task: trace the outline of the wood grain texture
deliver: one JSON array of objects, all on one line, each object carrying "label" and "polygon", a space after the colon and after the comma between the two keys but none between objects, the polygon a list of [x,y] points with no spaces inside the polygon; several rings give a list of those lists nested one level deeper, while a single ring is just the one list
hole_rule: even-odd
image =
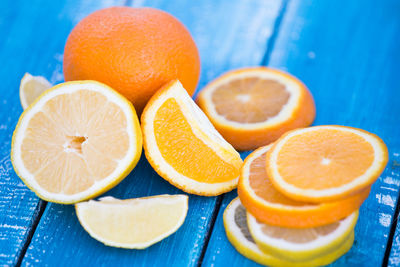
[{"label": "wood grain texture", "polygon": [[[385,171],[373,186],[369,197],[360,210],[360,216],[356,229],[356,240],[350,252],[331,265],[336,266],[380,266],[383,260],[400,186],[399,167],[400,137],[400,94],[399,71],[400,53],[399,49],[400,39],[400,5],[398,1],[387,0],[378,2],[370,0],[361,2],[349,1],[290,0],[269,60],[268,65],[290,72],[299,77],[311,90],[315,98],[317,109],[315,125],[334,124],[358,127],[379,135],[389,147],[390,160]],[[226,238],[222,223],[222,212],[235,194],[231,193],[225,196],[209,243],[204,262],[204,266],[257,266],[234,251]],[[400,229],[398,229],[389,262],[394,266],[400,265]]]},{"label": "wood grain texture", "polygon": [[[394,228],[396,226],[395,230],[388,259],[388,266],[394,267],[395,266],[400,266],[400,232],[399,215],[396,216],[398,217],[394,217],[392,223]],[[398,153],[394,152],[391,164],[391,169],[392,169],[389,175],[388,176],[388,180],[389,178],[391,182],[398,184],[396,185],[400,185],[400,153]],[[397,201],[397,205],[399,205],[399,201]]]},{"label": "wood grain texture", "polygon": [[[200,258],[207,234],[210,230],[212,218],[216,203],[217,197],[202,197],[190,195],[188,215],[184,224],[175,234],[145,250],[126,250],[107,247],[93,239],[85,232],[79,224],[72,206],[48,204],[30,244],[24,259],[21,265],[41,265],[48,266],[60,264],[73,266],[84,265],[153,266],[196,266]],[[171,13],[184,23],[191,32],[199,48],[202,62],[202,70],[200,87],[223,72],[229,69],[258,64],[262,58],[281,1],[268,0],[231,2],[216,3],[210,0],[200,2],[176,1],[158,1],[133,3],[134,6],[150,6],[159,8]],[[162,194],[183,193],[169,184],[156,174],[143,156],[138,165],[130,175],[117,187],[105,194],[120,198],[128,198]],[[63,41],[66,36],[64,32],[54,37]]]},{"label": "wood grain texture", "polygon": [[40,208],[43,204],[22,182],[14,172],[10,159],[11,140],[12,134],[22,109],[19,100],[19,82],[26,71],[36,75],[43,75],[53,82],[62,80],[61,69],[62,52],[66,35],[71,27],[76,23],[77,15],[82,13],[81,7],[86,12],[107,5],[96,1],[86,2],[78,8],[75,5],[76,1],[54,1],[43,3],[43,1],[0,1],[0,34],[2,38],[0,44],[0,56],[3,66],[0,72],[0,78],[2,82],[0,89],[1,96],[0,117],[0,225],[0,265],[13,265],[17,263],[24,245],[28,241],[28,236],[37,217]]}]

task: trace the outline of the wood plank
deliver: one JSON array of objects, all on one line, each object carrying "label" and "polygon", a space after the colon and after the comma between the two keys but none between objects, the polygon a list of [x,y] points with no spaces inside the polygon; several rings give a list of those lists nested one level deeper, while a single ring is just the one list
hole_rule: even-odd
[{"label": "wood plank", "polygon": [[[385,250],[399,191],[400,115],[399,117],[400,95],[399,72],[400,52],[398,48],[400,43],[400,5],[398,1],[387,0],[378,2],[370,0],[361,3],[343,0],[333,1],[290,0],[268,65],[291,72],[305,82],[314,95],[317,108],[317,117],[314,125],[335,124],[359,127],[377,134],[385,141],[389,148],[390,158],[387,168],[372,188],[371,194],[360,210],[360,216],[356,229],[356,241],[350,252],[333,264],[335,266],[380,266],[384,258]],[[233,197],[234,193],[225,196],[209,244],[203,265],[228,266],[257,266],[237,253],[226,238],[222,223],[223,210]],[[400,235],[398,231],[391,258],[393,266],[400,264]]]},{"label": "wood plank", "polygon": [[[124,250],[107,247],[89,237],[79,224],[74,213],[73,207],[54,204],[48,204],[25,256],[23,265],[55,265],[60,262],[66,265],[123,265],[146,266],[163,266],[167,263],[171,266],[196,266],[200,258],[206,237],[210,228],[217,197],[201,197],[190,195],[188,215],[184,224],[175,234],[161,242],[143,251]],[[262,59],[267,41],[276,17],[280,2],[272,0],[242,1],[233,3],[223,2],[217,4],[211,0],[196,2],[181,1],[158,1],[134,3],[135,6],[143,5],[155,7],[168,11],[180,19],[190,30],[199,48],[202,62],[201,86],[226,70],[249,65],[255,65]],[[110,195],[120,198],[129,198],[169,193],[167,194],[183,193],[159,177],[151,168],[143,156],[135,170],[121,184],[104,195]]]},{"label": "wood plank", "polygon": [[[65,38],[72,26],[81,15],[83,11],[87,13],[95,9],[111,4],[111,2],[103,3],[96,1],[86,1],[84,5],[78,5],[78,1],[53,1],[44,3],[39,1],[22,2],[18,1],[0,1],[0,34],[2,38],[0,45],[0,55],[3,65],[0,77],[2,84],[0,88],[1,97],[0,116],[0,212],[0,265],[16,265],[24,245],[28,240],[32,226],[38,218],[38,213],[44,202],[40,202],[34,193],[28,189],[16,175],[13,169],[10,159],[11,137],[19,116],[22,111],[19,101],[19,82],[25,72],[29,72],[36,75],[40,74],[45,76],[53,82],[60,81],[61,76],[61,59]],[[113,1],[118,4],[124,1]]]},{"label": "wood plank", "polygon": [[[391,267],[400,266],[400,225],[398,221],[399,214],[394,215],[396,216],[391,216],[395,219],[392,222],[392,226],[395,231],[393,237],[390,251],[388,256],[387,265]],[[392,159],[391,164],[391,170],[389,174],[387,179],[393,183],[397,183],[398,187],[400,184],[400,153],[395,152]],[[399,209],[399,202],[397,199],[397,209]]]}]

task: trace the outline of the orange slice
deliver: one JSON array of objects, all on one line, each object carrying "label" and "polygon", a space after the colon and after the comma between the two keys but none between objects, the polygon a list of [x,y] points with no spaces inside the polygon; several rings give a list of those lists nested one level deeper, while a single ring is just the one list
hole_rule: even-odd
[{"label": "orange slice", "polygon": [[238,187],[238,193],[241,201],[248,211],[261,222],[268,224],[282,227],[301,228],[307,228],[325,225],[335,222],[349,215],[360,207],[363,202],[369,195],[370,187],[361,192],[351,197],[334,202],[316,204],[300,202],[290,199],[276,190],[267,175],[265,168],[265,155],[272,145],[268,145],[260,148],[251,153],[245,160],[242,167]]},{"label": "orange slice", "polygon": [[[317,229],[313,228],[303,231],[304,235],[301,234],[301,230],[295,229],[273,228],[272,226],[262,225],[256,221],[253,227],[253,231],[259,243],[257,244],[251,233],[247,222],[251,220],[252,215],[247,212],[237,197],[228,206],[225,210],[223,216],[224,225],[227,237],[236,250],[244,256],[260,264],[267,266],[295,267],[296,266],[308,267],[315,266],[324,266],[329,264],[336,260],[343,255],[352,247],[354,239],[354,231],[352,231],[344,241],[340,244],[340,240],[333,241],[333,247],[321,255],[321,251],[318,245],[310,249],[309,241],[318,237],[322,229]],[[285,241],[291,238],[303,241],[301,248],[296,251],[296,244],[291,244]],[[269,237],[273,245],[268,245],[268,234],[274,234]],[[258,228],[262,228],[262,233],[259,233]],[[300,260],[308,257],[312,259],[304,260]],[[287,260],[288,257],[295,260]],[[286,233],[286,236],[281,235]]]},{"label": "orange slice", "polygon": [[292,131],[284,135],[276,142],[266,156],[267,172],[269,178],[277,190],[291,198],[301,201],[318,202],[333,201],[353,195],[368,187],[377,179],[384,169],[388,160],[388,153],[387,148],[383,141],[375,135],[359,129],[341,126],[316,126]]},{"label": "orange slice", "polygon": [[231,190],[236,187],[242,162],[240,156],[231,145],[222,138],[188,94],[179,81],[175,80],[167,84],[154,95],[146,106],[141,118],[145,153],[148,160],[158,174],[172,184],[186,192],[201,195],[217,195]]},{"label": "orange slice", "polygon": [[263,67],[241,69],[229,72],[225,74],[208,84],[198,95],[197,102],[221,135],[238,150],[251,150],[275,141],[284,133],[289,130],[310,125],[315,117],[315,106],[312,95],[303,83],[296,78],[281,71]]},{"label": "orange slice", "polygon": [[317,227],[300,229],[273,226],[259,222],[256,218],[249,213],[247,215],[247,223],[251,234],[259,248],[263,251],[271,254],[282,259],[293,261],[302,261],[311,260],[328,254],[333,251],[337,250],[353,233],[358,217],[358,209],[350,215],[340,220],[327,225]]},{"label": "orange slice", "polygon": [[59,203],[73,203],[94,197],[106,191],[121,181],[134,167],[140,158],[142,147],[142,139],[140,127],[136,113],[132,104],[119,94],[106,85],[93,81],[80,81],[60,84],[44,92],[24,111],[20,118],[13,135],[11,157],[15,171],[24,182],[30,188],[40,197],[46,200]]}]

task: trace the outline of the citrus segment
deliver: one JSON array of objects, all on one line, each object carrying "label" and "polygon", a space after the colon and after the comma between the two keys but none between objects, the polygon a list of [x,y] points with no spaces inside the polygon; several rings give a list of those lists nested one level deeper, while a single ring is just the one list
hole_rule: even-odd
[{"label": "citrus segment", "polygon": [[370,186],[381,174],[388,160],[388,151],[382,140],[375,135],[359,129],[341,126],[317,126],[308,128],[295,130],[286,134],[279,139],[267,154],[266,160],[268,177],[279,191],[291,198],[303,201],[315,202],[334,201],[353,195]]},{"label": "citrus segment", "polygon": [[81,224],[84,228],[92,237],[108,246],[135,249],[143,249],[161,240],[174,233],[184,222],[188,208],[188,197],[185,195],[161,195],[159,196],[121,200],[110,197],[106,197],[102,198],[98,201],[91,200],[87,202],[82,202],[75,205],[78,218]]},{"label": "citrus segment", "polygon": [[239,252],[244,256],[262,265],[275,266],[317,266],[326,265],[336,260],[348,251],[352,246],[354,239],[354,233],[352,232],[347,239],[334,250],[324,255],[305,261],[293,261],[285,260],[279,257],[273,256],[271,253],[260,250],[251,235],[247,223],[247,216],[245,208],[241,205],[240,200],[236,197],[228,206],[225,210],[223,215],[225,230],[228,238],[231,243],[236,249]]},{"label": "citrus segment", "polygon": [[114,186],[132,170],[140,158],[142,139],[139,122],[132,104],[106,85],[92,81],[83,81],[60,84],[45,92],[22,114],[13,135],[12,150],[11,154],[14,167],[17,173],[26,184],[42,198],[49,201],[64,203],[74,203],[98,195]]},{"label": "citrus segment", "polygon": [[25,110],[31,103],[35,102],[34,101],[39,95],[52,86],[50,82],[45,78],[41,76],[33,76],[29,73],[25,73],[25,74],[21,80],[19,92],[19,93],[21,105]]},{"label": "citrus segment", "polygon": [[167,84],[151,98],[142,115],[142,128],[144,136],[144,147],[146,156],[153,167],[161,176],[172,184],[187,192],[202,195],[217,195],[231,190],[236,187],[239,174],[239,170],[242,163],[240,156],[219,134],[183,88],[179,81],[174,81]]},{"label": "citrus segment", "polygon": [[325,255],[335,250],[346,241],[353,231],[357,221],[358,215],[358,210],[347,217],[338,221],[327,225],[311,228],[299,229],[273,226],[259,222],[256,218],[247,212],[247,221],[250,232],[255,241],[261,250],[268,252],[283,259],[295,261],[301,261],[308,260]]},{"label": "citrus segment", "polygon": [[283,227],[304,228],[315,227],[332,223],[349,215],[360,207],[363,202],[368,196],[370,190],[369,186],[361,192],[353,196],[333,202],[319,203],[313,203],[301,202],[288,198],[277,190],[275,188],[268,176],[265,167],[265,158],[272,145],[268,145],[260,148],[251,153],[245,160],[241,169],[241,173],[238,186],[238,194],[244,206],[250,212],[260,221],[264,223]]},{"label": "citrus segment", "polygon": [[290,75],[280,71],[263,67],[247,68],[228,72],[210,83],[199,93],[197,100],[199,105],[223,137],[236,148],[240,150],[250,150],[273,142],[285,132],[295,128],[309,126],[315,118],[315,105],[311,94],[302,82]]}]

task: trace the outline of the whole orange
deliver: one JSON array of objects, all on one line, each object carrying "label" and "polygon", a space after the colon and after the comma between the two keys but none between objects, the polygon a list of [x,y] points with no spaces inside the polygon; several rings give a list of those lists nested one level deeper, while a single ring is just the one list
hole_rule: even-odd
[{"label": "whole orange", "polygon": [[97,11],[87,16],[77,24],[68,37],[64,52],[63,70],[66,81],[75,80],[95,80],[105,83],[121,93],[133,103],[137,111],[141,113],[148,100],[161,86],[173,79],[179,79],[189,94],[193,94],[198,83],[200,71],[200,61],[197,47],[189,32],[184,25],[171,15],[163,11],[151,8],[112,7]]}]

